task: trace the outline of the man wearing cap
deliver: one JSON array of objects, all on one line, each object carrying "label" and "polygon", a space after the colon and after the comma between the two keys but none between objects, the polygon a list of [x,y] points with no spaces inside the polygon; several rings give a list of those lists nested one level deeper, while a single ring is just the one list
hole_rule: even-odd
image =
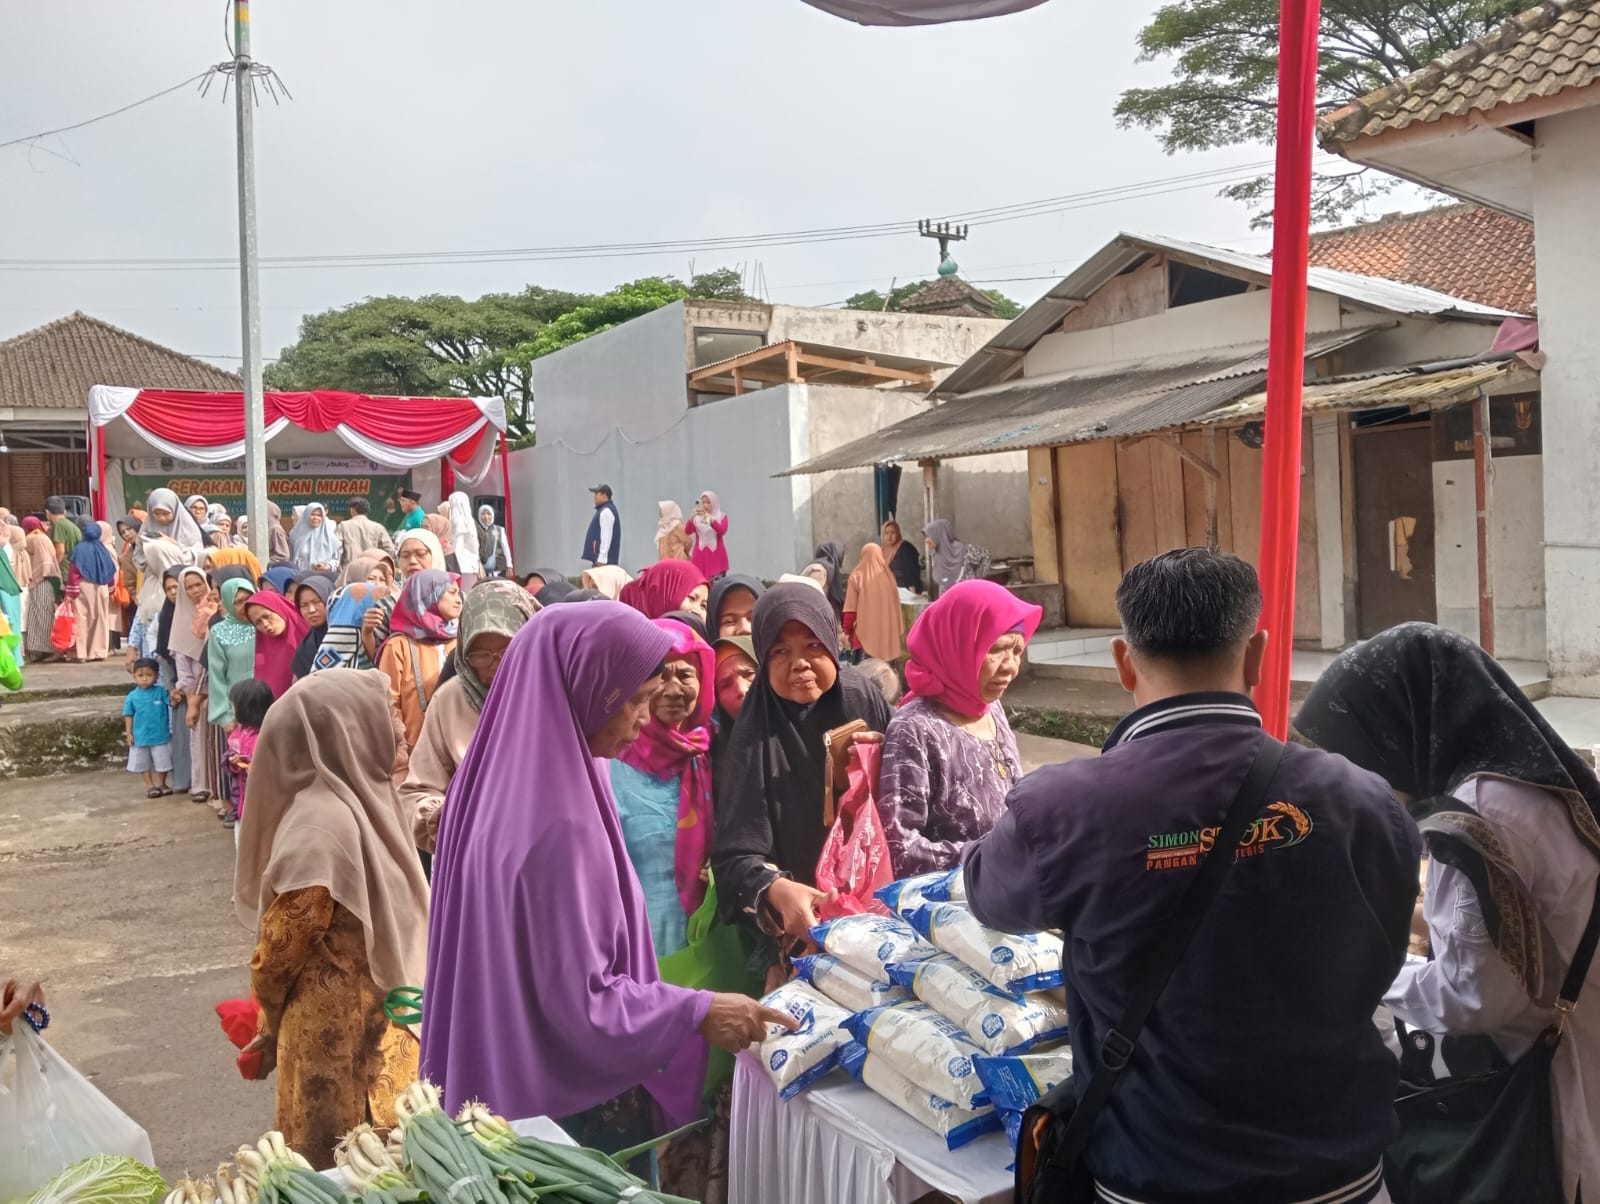
[{"label": "man wearing cap", "polygon": [[425,516],[421,506],[421,494],[413,490],[402,489],[399,496],[399,503],[403,516],[399,529],[403,531],[423,528]]},{"label": "man wearing cap", "polygon": [[592,566],[619,564],[620,556],[620,526],[618,510],[613,500],[612,486],[603,483],[592,487],[595,511],[588,530],[582,558]]}]

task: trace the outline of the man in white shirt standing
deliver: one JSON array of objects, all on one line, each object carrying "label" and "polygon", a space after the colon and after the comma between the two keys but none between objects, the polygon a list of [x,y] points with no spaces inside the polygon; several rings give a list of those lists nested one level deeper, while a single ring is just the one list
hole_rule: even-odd
[{"label": "man in white shirt standing", "polygon": [[592,566],[618,564],[620,559],[620,524],[618,510],[613,499],[613,490],[609,484],[602,483],[592,487],[595,512],[588,529],[582,558]]}]

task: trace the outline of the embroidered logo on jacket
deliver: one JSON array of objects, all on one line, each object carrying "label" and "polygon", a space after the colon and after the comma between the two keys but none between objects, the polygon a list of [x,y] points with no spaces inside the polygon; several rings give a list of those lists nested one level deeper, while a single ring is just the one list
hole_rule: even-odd
[{"label": "embroidered logo on jacket", "polygon": [[[1279,801],[1267,806],[1268,814],[1255,820],[1245,832],[1235,853],[1236,860],[1263,854],[1269,850],[1290,848],[1305,841],[1313,830],[1313,820],[1306,811],[1290,803]],[[1146,870],[1160,870],[1193,867],[1214,845],[1220,827],[1205,828],[1153,835],[1147,839]]]}]

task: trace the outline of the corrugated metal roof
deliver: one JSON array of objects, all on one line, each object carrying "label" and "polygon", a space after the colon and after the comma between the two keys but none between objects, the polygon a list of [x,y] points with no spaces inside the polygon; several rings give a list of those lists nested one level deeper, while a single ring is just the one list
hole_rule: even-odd
[{"label": "corrugated metal roof", "polygon": [[[1499,388],[1537,385],[1538,373],[1515,359],[1501,358],[1491,361],[1433,370],[1424,367],[1325,380],[1304,387],[1303,408],[1308,413],[1368,409],[1403,405],[1418,408],[1439,408],[1469,400],[1491,383]],[[1265,414],[1266,392],[1258,391],[1199,419],[1200,426],[1250,419]]]},{"label": "corrugated metal roof", "polygon": [[[800,475],[891,462],[950,458],[1130,436],[1187,424],[1265,384],[1267,347],[1265,341],[1122,362],[1011,382],[956,398],[776,475]],[[1380,327],[1367,327],[1309,335],[1305,354],[1310,358],[1321,356],[1360,340]]]},{"label": "corrugated metal roof", "polygon": [[[965,394],[1001,379],[1007,370],[1044,336],[1057,330],[1067,314],[1085,304],[1100,287],[1153,254],[1165,254],[1174,259],[1263,284],[1271,282],[1271,258],[1171,238],[1122,233],[1079,266],[953,372],[937,387],[936,396],[947,397]],[[1308,271],[1308,289],[1337,295],[1350,301],[1403,315],[1498,320],[1514,314],[1417,286],[1340,270],[1314,267]]]}]

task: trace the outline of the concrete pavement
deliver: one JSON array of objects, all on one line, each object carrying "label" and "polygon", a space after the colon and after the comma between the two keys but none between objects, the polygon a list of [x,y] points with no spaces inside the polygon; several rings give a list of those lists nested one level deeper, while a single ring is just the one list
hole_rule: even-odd
[{"label": "concrete pavement", "polygon": [[234,851],[231,836],[207,808],[176,798],[146,801],[137,778],[119,770],[0,782],[0,972],[44,978],[53,1019],[47,1035],[60,1053],[149,1131],[160,1169],[170,1180],[188,1170],[208,1173],[243,1141],[253,1141],[272,1126],[273,1086],[240,1080],[212,1007],[222,999],[246,995],[253,938],[235,919],[230,903]]}]

